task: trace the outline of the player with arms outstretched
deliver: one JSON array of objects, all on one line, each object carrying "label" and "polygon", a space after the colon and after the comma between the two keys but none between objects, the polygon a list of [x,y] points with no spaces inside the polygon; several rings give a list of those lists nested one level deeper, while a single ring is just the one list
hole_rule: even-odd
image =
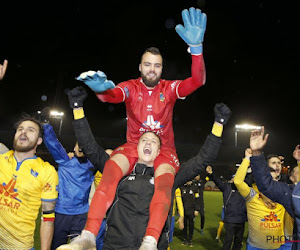
[{"label": "player with arms outstretched", "polygon": [[[87,224],[83,233],[91,233],[97,236],[102,219],[113,200],[118,183],[121,178],[131,172],[137,159],[137,144],[141,134],[147,131],[153,131],[161,137],[162,145],[159,155],[154,163],[155,177],[155,191],[150,206],[150,217],[144,240],[140,249],[156,249],[158,239],[164,225],[170,208],[171,198],[171,191],[175,176],[180,166],[175,149],[173,128],[172,124],[173,108],[177,99],[183,99],[205,83],[205,69],[202,51],[202,44],[206,27],[206,15],[198,9],[191,8],[187,10],[183,10],[182,14],[184,25],[176,25],[176,31],[189,46],[192,57],[192,77],[184,80],[175,80],[171,81],[160,79],[163,66],[163,60],[159,50],[153,47],[146,50],[142,56],[139,68],[141,74],[140,78],[123,82],[115,86],[113,82],[106,79],[106,75],[102,72],[89,71],[81,74],[77,79],[85,82],[96,94],[99,99],[104,102],[116,103],[125,102],[128,120],[127,131],[127,143],[117,148],[105,165],[102,180],[96,191],[90,207]],[[143,152],[151,154],[151,149],[146,147]]]}]

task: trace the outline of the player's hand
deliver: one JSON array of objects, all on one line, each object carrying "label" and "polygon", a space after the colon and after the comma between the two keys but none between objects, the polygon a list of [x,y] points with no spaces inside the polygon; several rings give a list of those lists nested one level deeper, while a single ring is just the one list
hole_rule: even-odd
[{"label": "player's hand", "polygon": [[198,55],[202,53],[203,48],[202,43],[204,39],[204,35],[206,28],[207,17],[205,13],[202,13],[200,9],[196,9],[192,7],[189,10],[185,9],[182,12],[182,17],[184,25],[184,26],[180,24],[175,27],[176,31],[183,40],[189,45],[191,54],[194,55]]},{"label": "player's hand", "polygon": [[225,125],[228,121],[231,115],[231,111],[229,107],[226,104],[222,103],[217,103],[214,108],[215,120],[215,122],[217,122],[223,125]]},{"label": "player's hand", "polygon": [[211,166],[207,166],[206,169],[207,174],[211,175],[213,172],[213,171]]},{"label": "player's hand", "polygon": [[48,107],[44,107],[46,108],[43,108],[41,112],[38,114],[39,116],[40,121],[43,125],[48,123],[49,122],[51,109]]},{"label": "player's hand", "polygon": [[5,75],[8,63],[7,59],[6,61],[5,59],[2,66],[2,64],[0,64],[0,80],[2,80]]},{"label": "player's hand", "polygon": [[251,148],[247,148],[245,151],[245,157],[249,158],[252,157],[252,152]]},{"label": "player's hand", "polygon": [[90,232],[86,230],[83,230],[81,234],[82,235],[80,235],[76,237],[71,240],[71,243],[59,246],[59,247],[55,249],[60,250],[96,250],[96,239],[95,235]]},{"label": "player's hand", "polygon": [[199,212],[195,210],[194,213],[194,215],[195,217],[199,215]]},{"label": "player's hand", "polygon": [[115,84],[112,81],[108,80],[104,72],[100,71],[94,72],[96,71],[90,71],[82,73],[76,79],[80,81],[82,81],[95,92],[98,93],[99,93],[115,88]]},{"label": "player's hand", "polygon": [[184,229],[184,217],[182,217],[180,216],[176,222],[176,224],[178,224],[179,229],[182,230]]},{"label": "player's hand", "polygon": [[[266,144],[268,139],[269,134],[264,135],[264,125],[263,127],[262,125],[261,130],[255,130],[251,132],[250,141],[250,147],[252,150],[252,154],[255,151],[261,151],[263,151],[262,150]],[[257,152],[259,153],[261,152]]]},{"label": "player's hand", "polygon": [[88,95],[84,87],[83,86],[79,86],[74,88],[68,92],[69,103],[71,108],[73,109],[75,108],[79,108],[83,107],[83,103],[87,96]]}]

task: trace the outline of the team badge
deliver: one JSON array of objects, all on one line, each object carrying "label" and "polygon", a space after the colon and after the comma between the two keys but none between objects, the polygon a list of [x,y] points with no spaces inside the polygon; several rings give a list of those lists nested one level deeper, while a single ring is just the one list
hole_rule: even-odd
[{"label": "team badge", "polygon": [[163,102],[165,101],[165,98],[162,92],[160,94],[160,101]]},{"label": "team badge", "polygon": [[35,171],[32,169],[30,171],[32,176],[33,175],[35,177],[36,177],[40,174],[39,173]]}]

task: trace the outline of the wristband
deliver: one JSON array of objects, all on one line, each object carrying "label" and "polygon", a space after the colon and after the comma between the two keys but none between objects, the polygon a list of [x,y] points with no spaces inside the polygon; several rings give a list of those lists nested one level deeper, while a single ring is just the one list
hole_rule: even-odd
[{"label": "wristband", "polygon": [[191,45],[189,44],[188,52],[192,55],[198,55],[202,54],[203,50],[203,46],[201,42],[200,44],[196,45]]},{"label": "wristband", "polygon": [[74,117],[75,120],[82,119],[84,117],[85,117],[83,108],[78,108],[80,109],[73,109],[73,113]]},{"label": "wristband", "polygon": [[212,134],[213,134],[218,137],[221,137],[222,135],[223,127],[224,126],[220,124],[215,122],[212,129]]}]

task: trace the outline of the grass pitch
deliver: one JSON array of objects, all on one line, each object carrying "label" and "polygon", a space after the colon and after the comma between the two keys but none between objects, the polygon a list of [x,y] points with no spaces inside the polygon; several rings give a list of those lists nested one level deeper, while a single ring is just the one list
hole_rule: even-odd
[{"label": "grass pitch", "polygon": [[[222,192],[208,191],[204,191],[205,215],[204,235],[200,235],[200,215],[195,218],[195,226],[193,240],[193,247],[185,246],[181,245],[183,238],[183,234],[181,230],[179,230],[177,225],[175,225],[173,239],[173,241],[170,246],[171,250],[178,250],[194,248],[198,250],[211,250],[222,249],[225,232],[224,226],[221,235],[221,242],[217,242],[215,239],[219,222],[221,218],[221,213],[223,201]],[[39,237],[40,221],[40,216],[38,216],[35,237],[35,249],[38,250],[40,249],[40,241]],[[247,222],[245,228],[243,244],[243,248],[241,249],[246,249],[246,239],[248,230],[247,229]]]}]

